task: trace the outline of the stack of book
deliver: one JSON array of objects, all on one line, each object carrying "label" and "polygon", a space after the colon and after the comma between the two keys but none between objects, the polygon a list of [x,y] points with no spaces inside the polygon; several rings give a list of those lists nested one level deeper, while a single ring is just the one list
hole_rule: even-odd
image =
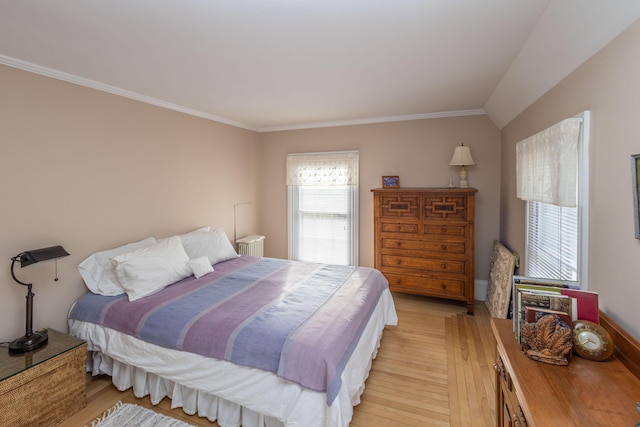
[{"label": "stack of book", "polygon": [[560,281],[519,276],[513,276],[512,302],[511,313],[513,321],[513,329],[517,341],[521,343],[521,331],[525,322],[535,322],[545,315],[550,314],[556,315],[570,327],[574,320],[588,320],[599,324],[599,315],[598,294],[590,291],[581,290],[575,282]]}]

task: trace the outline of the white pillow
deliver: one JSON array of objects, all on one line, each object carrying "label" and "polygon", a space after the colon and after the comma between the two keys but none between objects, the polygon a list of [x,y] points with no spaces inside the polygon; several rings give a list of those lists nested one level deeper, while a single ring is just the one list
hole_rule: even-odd
[{"label": "white pillow", "polygon": [[194,230],[187,233],[178,235],[181,239],[189,237],[192,234],[198,233],[211,231],[211,229],[209,226],[205,226]]},{"label": "white pillow", "polygon": [[203,256],[207,257],[212,266],[220,262],[237,257],[238,255],[228,239],[222,227],[219,227],[212,231],[192,233],[180,236],[185,250],[190,259],[194,259]]},{"label": "white pillow", "polygon": [[202,256],[197,258],[189,260],[189,265],[193,274],[197,279],[209,273],[215,271],[206,256]]},{"label": "white pillow", "polygon": [[150,246],[112,258],[118,280],[126,292],[130,301],[134,301],[157,292],[169,285],[193,274],[189,265],[189,258],[185,252],[179,236],[174,236]]},{"label": "white pillow", "polygon": [[138,249],[146,247],[156,243],[156,238],[150,237],[139,241],[108,250],[97,252],[91,255],[78,265],[79,272],[89,290],[94,293],[109,296],[113,296],[125,293],[115,273],[115,268],[111,261],[112,258],[121,254],[134,251]]},{"label": "white pillow", "polygon": [[207,238],[202,233],[211,233],[210,227],[204,227],[197,229],[187,233],[178,235],[180,238],[183,245],[184,246],[189,244]]}]

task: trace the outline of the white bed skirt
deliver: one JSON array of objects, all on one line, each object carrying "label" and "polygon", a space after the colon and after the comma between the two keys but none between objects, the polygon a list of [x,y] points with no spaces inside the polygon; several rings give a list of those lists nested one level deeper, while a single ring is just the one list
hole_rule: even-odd
[{"label": "white bed skirt", "polygon": [[93,323],[69,320],[70,334],[86,340],[89,346],[89,356],[87,360],[87,371],[95,375],[106,374],[111,376],[113,384],[120,390],[126,390],[132,387],[135,396],[140,398],[149,395],[152,403],[157,404],[165,397],[172,399],[172,408],[181,407],[187,414],[205,417],[225,427],[347,427],[353,415],[353,407],[359,403],[372,362],[375,357],[385,325],[397,325],[397,317],[391,294],[387,289],[382,295],[367,326],[342,375],[342,386],[331,406],[327,406],[326,393],[311,391],[277,377],[272,373],[201,356],[191,353],[163,348]]}]

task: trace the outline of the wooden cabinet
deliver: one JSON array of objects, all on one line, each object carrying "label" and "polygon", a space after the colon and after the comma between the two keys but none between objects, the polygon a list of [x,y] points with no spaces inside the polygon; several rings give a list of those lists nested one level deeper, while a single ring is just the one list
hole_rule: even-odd
[{"label": "wooden cabinet", "polygon": [[[616,355],[604,362],[589,361],[574,355],[568,366],[551,365],[529,359],[522,351],[514,336],[511,320],[491,318],[491,325],[497,344],[497,359],[494,365],[496,383],[496,423],[497,427],[572,426],[634,426],[640,423],[640,415],[636,409],[636,402],[640,401],[640,379],[621,361],[628,360],[633,366],[638,367],[638,344],[625,343],[621,337],[616,337]],[[607,329],[614,323],[601,316],[601,324]],[[620,348],[634,348],[625,355],[620,352]]]},{"label": "wooden cabinet", "polygon": [[470,314],[474,312],[474,217],[476,188],[403,188],[395,189],[381,188],[372,190],[374,197],[374,237],[375,265],[388,279],[392,291],[424,295],[464,301]]},{"label": "wooden cabinet", "polygon": [[515,391],[511,374],[505,365],[501,357],[499,355],[494,365],[494,369],[496,373],[496,425],[499,427],[527,427],[527,422]]},{"label": "wooden cabinet", "polygon": [[86,405],[86,364],[87,344],[83,341],[65,334],[49,329],[49,342],[42,348],[23,354],[9,354],[7,348],[0,349],[0,422],[0,426],[53,426],[64,420]]}]

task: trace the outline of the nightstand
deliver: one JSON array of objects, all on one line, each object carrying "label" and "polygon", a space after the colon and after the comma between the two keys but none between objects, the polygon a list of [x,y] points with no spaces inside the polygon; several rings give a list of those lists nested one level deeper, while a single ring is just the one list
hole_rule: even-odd
[{"label": "nightstand", "polygon": [[48,329],[49,341],[45,346],[31,352],[20,354],[10,354],[7,347],[0,347],[0,426],[52,426],[67,418],[86,405],[86,361],[87,345],[84,341],[51,329]]}]

